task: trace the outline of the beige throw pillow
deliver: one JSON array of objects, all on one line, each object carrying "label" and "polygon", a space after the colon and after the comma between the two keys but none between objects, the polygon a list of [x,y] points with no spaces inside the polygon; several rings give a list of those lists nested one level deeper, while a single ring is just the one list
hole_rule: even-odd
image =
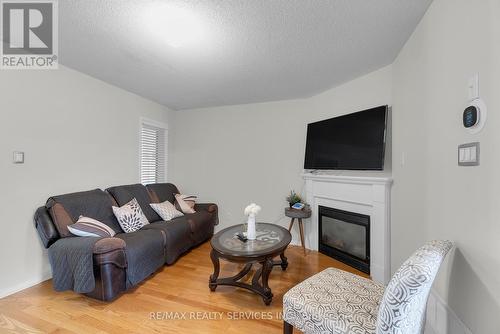
[{"label": "beige throw pillow", "polygon": [[176,209],[174,205],[168,201],[166,201],[162,203],[151,203],[150,205],[157,214],[165,221],[169,221],[177,217],[183,216],[184,214]]},{"label": "beige throw pillow", "polygon": [[175,197],[178,207],[183,213],[187,214],[191,214],[196,212],[194,209],[195,204],[196,200],[196,196],[184,195],[180,194],[176,194]]}]

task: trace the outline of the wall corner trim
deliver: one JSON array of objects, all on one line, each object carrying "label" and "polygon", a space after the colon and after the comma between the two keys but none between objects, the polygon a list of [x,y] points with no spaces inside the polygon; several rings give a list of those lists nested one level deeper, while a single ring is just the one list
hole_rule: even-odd
[{"label": "wall corner trim", "polygon": [[438,294],[434,289],[432,289],[428,299],[427,308],[425,334],[473,334],[471,330],[466,326],[456,314]]}]

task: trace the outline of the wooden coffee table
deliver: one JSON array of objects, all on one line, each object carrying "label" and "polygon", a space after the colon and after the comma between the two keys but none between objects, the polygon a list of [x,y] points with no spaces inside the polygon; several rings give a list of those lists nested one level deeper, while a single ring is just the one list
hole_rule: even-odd
[{"label": "wooden coffee table", "polygon": [[[214,267],[214,271],[209,280],[209,287],[211,291],[215,291],[218,285],[223,285],[234,286],[250,290],[260,295],[266,305],[270,305],[273,295],[268,284],[269,276],[273,267],[277,265],[281,266],[282,270],[286,270],[288,263],[284,253],[291,240],[291,236],[288,230],[278,225],[263,223],[256,223],[257,239],[243,242],[238,239],[236,235],[244,230],[244,225],[238,225],[227,228],[215,234],[211,240],[212,250],[210,256]],[[231,262],[241,263],[245,264],[244,268],[237,274],[231,277],[219,278],[221,258]],[[253,276],[251,285],[241,281],[250,271],[253,265],[258,263],[260,266]],[[276,261],[272,260],[280,255],[280,260]]]}]

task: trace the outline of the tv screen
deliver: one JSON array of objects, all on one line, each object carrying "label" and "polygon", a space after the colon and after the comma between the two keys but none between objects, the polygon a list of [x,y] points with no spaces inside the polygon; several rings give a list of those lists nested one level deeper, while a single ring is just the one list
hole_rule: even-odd
[{"label": "tv screen", "polygon": [[384,166],[385,136],[388,105],[379,107],[330,119],[308,124],[304,169],[355,170],[383,170]]}]

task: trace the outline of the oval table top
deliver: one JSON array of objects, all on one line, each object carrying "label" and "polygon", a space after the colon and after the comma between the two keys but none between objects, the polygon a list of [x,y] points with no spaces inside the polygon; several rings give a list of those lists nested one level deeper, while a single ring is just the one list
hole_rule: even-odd
[{"label": "oval table top", "polygon": [[274,254],[286,248],[291,241],[291,235],[288,230],[278,225],[266,223],[257,223],[256,228],[257,236],[256,240],[248,240],[245,242],[241,241],[236,235],[246,229],[244,224],[232,226],[222,230],[215,234],[211,240],[211,247],[223,256],[239,257],[246,258],[259,257]]}]

